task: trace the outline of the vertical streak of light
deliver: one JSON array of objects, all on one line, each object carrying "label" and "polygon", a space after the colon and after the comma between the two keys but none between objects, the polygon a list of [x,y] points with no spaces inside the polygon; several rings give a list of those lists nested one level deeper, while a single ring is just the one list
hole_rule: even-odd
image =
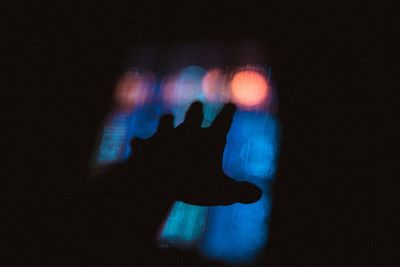
[{"label": "vertical streak of light", "polygon": [[96,157],[95,156],[94,165],[96,166],[108,164],[117,162],[121,159],[125,149],[125,144],[127,137],[128,139],[127,133],[129,121],[129,114],[125,113],[120,113],[116,112],[118,113],[111,114],[108,122],[104,127]]},{"label": "vertical streak of light", "polygon": [[276,145],[277,129],[275,119],[267,113],[255,112],[237,112],[228,136],[223,159],[223,168],[226,173],[237,180],[246,180],[256,184],[263,190],[263,197],[255,203],[245,205],[238,203],[223,207],[211,207],[204,240],[201,249],[203,254],[209,258],[222,260],[229,263],[251,263],[260,253],[267,240],[268,230],[267,223],[270,211],[270,182],[273,176],[276,156]]},{"label": "vertical streak of light", "polygon": [[207,214],[207,207],[203,207],[192,205],[177,201],[173,206],[166,222],[163,227],[162,231],[159,238],[162,243],[175,245],[182,246],[190,246],[195,245],[199,238],[201,238],[206,221],[205,219]]}]

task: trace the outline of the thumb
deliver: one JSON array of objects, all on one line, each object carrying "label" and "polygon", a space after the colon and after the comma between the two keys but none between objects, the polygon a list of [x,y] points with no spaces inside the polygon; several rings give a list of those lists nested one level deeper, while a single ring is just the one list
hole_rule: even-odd
[{"label": "thumb", "polygon": [[245,204],[247,204],[255,202],[261,198],[262,194],[262,192],[260,188],[252,183],[244,181],[240,181],[242,182],[236,182],[232,189],[232,192],[237,200],[235,201]]},{"label": "thumb", "polygon": [[257,186],[249,182],[241,181],[240,182],[225,176],[225,179],[217,179],[211,184],[207,184],[196,183],[196,187],[191,190],[186,191],[181,195],[180,200],[194,205],[206,206],[225,205],[230,205],[238,202],[240,203],[247,204],[255,202],[261,198],[262,194],[261,189]]}]

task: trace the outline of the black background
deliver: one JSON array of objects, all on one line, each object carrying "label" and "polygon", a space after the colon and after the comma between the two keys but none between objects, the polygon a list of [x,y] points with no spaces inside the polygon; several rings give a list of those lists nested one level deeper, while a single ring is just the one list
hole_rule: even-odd
[{"label": "black background", "polygon": [[2,93],[5,97],[6,117],[2,130],[6,135],[4,141],[12,149],[5,155],[7,159],[2,194],[4,233],[1,261],[21,262],[40,257],[45,261],[47,256],[42,253],[49,244],[55,217],[70,194],[85,182],[87,163],[101,122],[109,108],[113,84],[123,68],[129,49],[138,44],[155,43],[162,49],[172,44],[185,41],[231,42],[246,39],[258,40],[267,44],[278,90],[280,119],[282,126],[282,141],[277,181],[275,185],[269,242],[264,262],[277,266],[353,266],[367,263],[373,266],[393,265],[398,249],[394,219],[389,218],[394,211],[396,189],[391,156],[392,144],[388,134],[394,130],[394,112],[390,111],[395,99],[392,93],[396,69],[394,37],[396,9],[388,4],[344,3],[307,4],[297,1],[258,4],[243,1],[212,4],[193,2],[179,5],[166,1],[160,5],[143,1],[99,3],[25,3],[17,1],[4,7],[2,42],[6,44],[2,61]]}]

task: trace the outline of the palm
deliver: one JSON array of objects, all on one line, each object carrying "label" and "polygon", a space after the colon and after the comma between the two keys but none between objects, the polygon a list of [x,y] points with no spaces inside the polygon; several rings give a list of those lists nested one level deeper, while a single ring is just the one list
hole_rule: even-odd
[{"label": "palm", "polygon": [[132,158],[142,173],[146,175],[146,184],[152,188],[159,195],[163,195],[172,199],[181,200],[192,204],[203,205],[224,205],[239,202],[249,203],[257,200],[261,194],[257,187],[249,183],[243,182],[239,183],[225,175],[222,170],[222,159],[226,136],[231,124],[235,109],[233,105],[226,105],[209,128],[201,128],[202,118],[202,104],[196,101],[189,109],[183,123],[174,129],[172,115],[166,115],[161,118],[157,133],[152,138],[145,140],[134,139],[131,146],[135,152]]}]

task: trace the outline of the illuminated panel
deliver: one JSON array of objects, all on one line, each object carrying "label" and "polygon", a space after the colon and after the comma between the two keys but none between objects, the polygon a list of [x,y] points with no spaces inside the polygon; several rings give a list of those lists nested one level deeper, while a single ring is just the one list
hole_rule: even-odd
[{"label": "illuminated panel", "polygon": [[278,131],[277,122],[274,116],[266,112],[260,112],[238,111],[235,115],[233,123],[227,137],[227,143],[225,147],[223,163],[223,168],[226,173],[236,179],[243,180],[270,179],[275,171],[277,150],[277,137]]},{"label": "illuminated panel", "polygon": [[129,121],[129,114],[125,113],[117,113],[110,116],[110,120],[105,126],[102,134],[100,143],[94,165],[101,165],[110,164],[119,161],[122,157],[124,153],[125,145],[127,139],[127,133]]},{"label": "illuminated panel", "polygon": [[132,114],[130,120],[128,131],[128,136],[126,144],[126,148],[124,158],[128,158],[131,153],[132,153],[130,144],[131,140],[135,138],[146,139],[150,137],[155,134],[159,120],[159,107],[153,103],[149,103],[141,107],[138,107]]},{"label": "illuminated panel", "polygon": [[161,243],[165,245],[169,244],[181,246],[189,246],[193,244],[201,237],[204,231],[206,220],[205,220],[207,213],[207,207],[203,207],[192,205],[177,201],[174,205],[164,226],[159,238]]},{"label": "illuminated panel", "polygon": [[275,167],[277,136],[277,125],[273,116],[264,112],[250,112],[240,111],[235,114],[233,123],[229,133],[224,153],[223,168],[228,175],[238,180],[246,180],[256,184],[263,190],[263,197],[254,204],[236,204],[228,206],[213,207],[209,209],[207,228],[201,252],[207,257],[233,263],[248,263],[254,261],[262,250],[266,243],[268,231],[267,224],[270,211],[270,182],[273,177]]},{"label": "illuminated panel", "polygon": [[230,263],[253,263],[264,247],[266,243],[268,231],[267,222],[270,210],[270,200],[265,183],[257,183],[263,191],[263,197],[255,203],[246,205],[237,203],[226,207],[211,207],[209,213],[209,218],[207,226],[207,232],[205,236],[205,241],[202,248],[202,253],[208,258],[221,260]]}]

